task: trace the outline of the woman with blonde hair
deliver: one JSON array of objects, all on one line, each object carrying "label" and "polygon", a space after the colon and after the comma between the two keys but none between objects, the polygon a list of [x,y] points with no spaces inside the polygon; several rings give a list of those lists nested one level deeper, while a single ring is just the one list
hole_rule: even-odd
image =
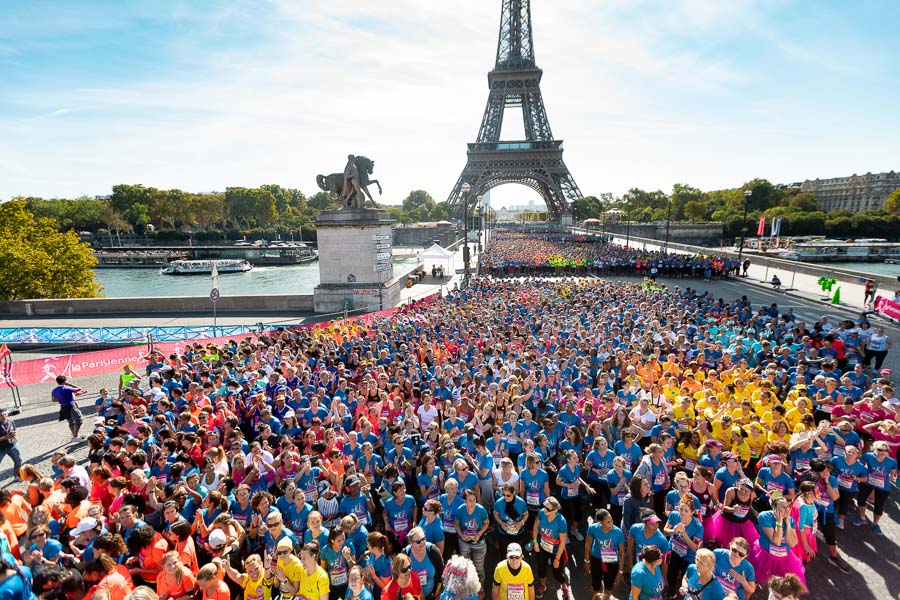
[{"label": "woman with blonde hair", "polygon": [[156,590],[162,600],[190,600],[193,596],[196,585],[196,578],[190,569],[181,563],[179,551],[169,551],[163,556],[162,565],[162,570],[158,575],[156,581]]},{"label": "woman with blonde hair", "polygon": [[685,574],[682,580],[679,592],[687,600],[720,600],[725,598],[725,592],[715,575],[716,565],[716,559],[714,554],[710,549],[702,548],[696,552],[695,563],[688,566]]}]

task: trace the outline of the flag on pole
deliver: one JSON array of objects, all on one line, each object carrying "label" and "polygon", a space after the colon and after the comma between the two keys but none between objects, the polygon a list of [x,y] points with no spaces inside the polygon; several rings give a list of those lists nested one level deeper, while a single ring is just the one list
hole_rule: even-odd
[{"label": "flag on pole", "polygon": [[760,217],[760,219],[758,227],[757,234],[758,237],[762,237],[764,236],[765,226],[765,217],[764,215]]},{"label": "flag on pole", "polygon": [[780,229],[782,221],[782,217],[778,215],[773,221],[771,227],[771,237],[776,237],[776,238],[780,236]]}]

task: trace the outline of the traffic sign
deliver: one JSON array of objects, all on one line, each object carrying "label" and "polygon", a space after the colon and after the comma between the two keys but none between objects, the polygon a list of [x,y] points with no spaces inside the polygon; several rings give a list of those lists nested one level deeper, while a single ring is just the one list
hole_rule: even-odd
[{"label": "traffic sign", "polygon": [[213,288],[210,293],[209,297],[211,301],[215,303],[220,297],[220,293],[218,288]]}]

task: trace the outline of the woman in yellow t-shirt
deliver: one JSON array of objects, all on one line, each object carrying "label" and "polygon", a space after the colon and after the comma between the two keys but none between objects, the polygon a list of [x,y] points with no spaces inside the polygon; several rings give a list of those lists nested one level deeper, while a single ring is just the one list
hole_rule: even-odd
[{"label": "woman in yellow t-shirt", "polygon": [[314,600],[328,600],[330,589],[330,581],[328,572],[319,565],[319,547],[316,542],[304,544],[300,554],[301,562],[303,567],[300,572],[299,586],[296,593],[297,596]]},{"label": "woman in yellow t-shirt", "polygon": [[756,464],[760,458],[767,442],[764,426],[757,421],[753,421],[744,427],[748,433],[748,437],[744,440],[750,449],[750,462],[747,471],[749,473],[755,472],[755,468]]}]

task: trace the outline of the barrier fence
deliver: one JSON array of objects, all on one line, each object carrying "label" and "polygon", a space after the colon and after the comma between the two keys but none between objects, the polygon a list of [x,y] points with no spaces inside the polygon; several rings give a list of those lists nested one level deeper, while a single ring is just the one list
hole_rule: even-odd
[{"label": "barrier fence", "polygon": [[157,341],[164,342],[201,339],[245,334],[254,332],[258,327],[241,325],[229,326],[127,327],[76,328],[0,328],[0,343],[17,344],[56,344],[139,343],[145,341],[149,338]]}]

